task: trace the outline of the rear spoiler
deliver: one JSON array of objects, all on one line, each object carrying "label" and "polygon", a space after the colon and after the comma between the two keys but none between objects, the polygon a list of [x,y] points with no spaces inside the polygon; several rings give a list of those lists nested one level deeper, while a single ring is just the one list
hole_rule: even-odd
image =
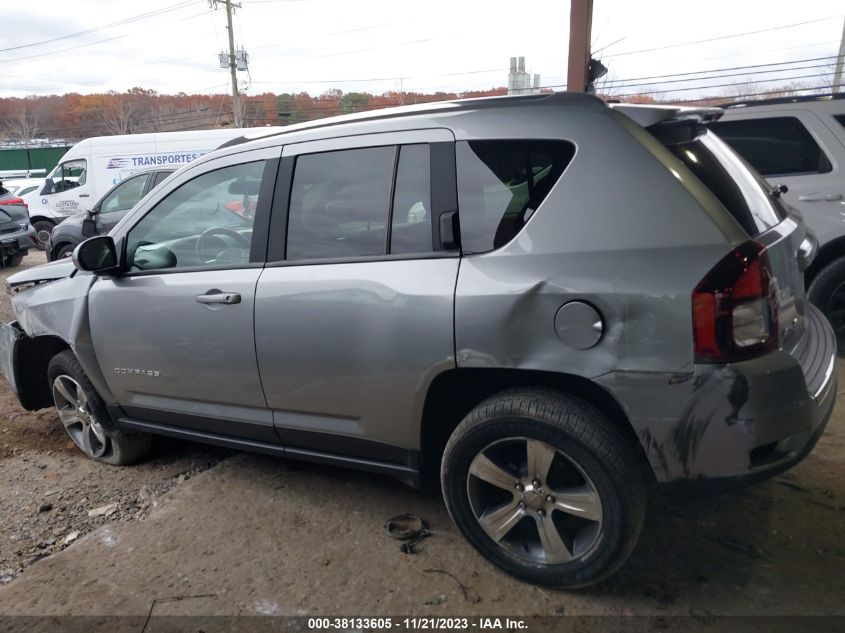
[{"label": "rear spoiler", "polygon": [[655,105],[620,104],[608,104],[611,108],[624,114],[643,127],[648,127],[671,120],[676,121],[693,121],[699,123],[708,123],[718,120],[724,113],[723,108],[712,107],[669,106]]}]

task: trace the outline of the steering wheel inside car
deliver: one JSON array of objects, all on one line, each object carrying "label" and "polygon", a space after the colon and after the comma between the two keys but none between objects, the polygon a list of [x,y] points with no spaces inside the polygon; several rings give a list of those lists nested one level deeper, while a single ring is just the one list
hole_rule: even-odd
[{"label": "steering wheel inside car", "polygon": [[[238,259],[242,262],[247,260],[242,256],[245,248],[247,256],[251,245],[250,240],[234,230],[224,227],[212,227],[203,232],[197,239],[195,250],[197,258],[203,262],[211,262],[220,263],[219,260],[224,259],[228,263],[240,263],[236,261],[231,261]],[[211,242],[210,237],[224,236],[233,238],[238,244],[234,247],[230,246],[223,240],[217,240],[223,242],[224,246],[222,250],[218,248],[212,256],[208,257],[206,252]],[[236,256],[240,253],[240,257]]]}]

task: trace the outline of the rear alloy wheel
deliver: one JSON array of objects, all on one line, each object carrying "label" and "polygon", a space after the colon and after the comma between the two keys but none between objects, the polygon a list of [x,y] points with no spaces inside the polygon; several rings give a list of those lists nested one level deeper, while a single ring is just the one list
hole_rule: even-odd
[{"label": "rear alloy wheel", "polygon": [[47,243],[55,226],[53,223],[45,220],[41,220],[32,224],[33,227],[36,233],[37,248],[41,250],[46,250]]},{"label": "rear alloy wheel", "polygon": [[[536,564],[560,564],[581,558],[595,546],[602,527],[602,502],[598,490],[581,468],[560,450],[543,441],[529,438],[514,438],[494,442],[480,451],[470,464],[466,481],[470,505],[479,524],[492,539],[519,559]],[[524,517],[532,520],[536,529],[514,530]],[[507,492],[503,503],[500,490]],[[558,459],[554,473],[551,465]]]},{"label": "rear alloy wheel", "polygon": [[48,368],[48,372],[54,403],[60,419],[67,433],[76,446],[92,459],[115,465],[129,464],[141,458],[150,449],[151,439],[147,434],[127,433],[116,426],[108,415],[105,406],[71,350],[66,350],[53,358]]},{"label": "rear alloy wheel", "polygon": [[481,403],[455,429],[445,450],[441,467],[441,483],[448,511],[458,528],[480,553],[507,572],[536,584],[573,588],[593,584],[611,575],[628,558],[637,540],[644,516],[646,496],[642,467],[628,442],[601,412],[581,400],[550,389],[523,389],[506,392]]}]

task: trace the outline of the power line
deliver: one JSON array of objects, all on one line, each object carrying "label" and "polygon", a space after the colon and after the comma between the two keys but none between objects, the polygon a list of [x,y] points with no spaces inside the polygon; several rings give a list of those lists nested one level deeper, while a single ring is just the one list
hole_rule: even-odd
[{"label": "power line", "polygon": [[[662,94],[695,90],[705,90],[713,88],[728,87],[736,84],[737,82],[729,83],[701,86],[696,86],[679,88],[675,88],[664,90],[650,91],[613,95],[616,97],[623,97]],[[777,78],[766,80],[765,79],[755,83],[762,83],[774,81],[782,81],[803,80],[824,77],[828,77],[828,74],[819,74],[815,75],[805,75],[801,76]]]},{"label": "power line", "polygon": [[698,40],[655,47],[612,54],[604,57],[609,58],[657,51],[723,40],[792,28],[825,21],[841,18],[843,14],[839,14],[822,18],[794,23],[747,32],[733,34]]},{"label": "power line", "polygon": [[796,60],[743,66],[739,66],[687,72],[653,76],[634,77],[615,81],[634,81],[665,78],[670,77],[676,77],[701,74],[724,72],[739,70],[762,68],[813,62],[817,61],[834,60],[838,58],[838,55],[831,55],[822,57],[808,58]]},{"label": "power line", "polygon": [[32,47],[82,36],[97,32],[106,29],[131,23],[177,10],[189,5],[197,2],[197,0],[188,0],[169,7],[165,7],[152,11],[127,18],[115,22],[85,30],[57,37],[30,43],[0,49],[0,52],[15,50]]},{"label": "power line", "polygon": [[[136,35],[139,33],[124,33],[124,34],[73,46],[62,49],[55,49],[47,52],[5,59],[0,59],[0,63],[8,63],[44,57],[53,56],[57,54],[97,45]],[[203,12],[178,20],[184,21],[205,15],[210,12]],[[146,64],[140,64],[138,66],[148,65]],[[190,60],[182,58],[186,61]]]}]

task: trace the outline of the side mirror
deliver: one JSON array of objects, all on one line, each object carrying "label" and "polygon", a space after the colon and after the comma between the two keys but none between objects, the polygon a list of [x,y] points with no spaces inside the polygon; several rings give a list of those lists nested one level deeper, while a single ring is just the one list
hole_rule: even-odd
[{"label": "side mirror", "polygon": [[90,214],[82,220],[81,231],[82,236],[87,238],[97,235],[96,222]]},{"label": "side mirror", "polygon": [[77,269],[98,274],[116,272],[119,267],[116,246],[111,236],[105,235],[90,238],[78,245],[73,251],[72,260]]}]

